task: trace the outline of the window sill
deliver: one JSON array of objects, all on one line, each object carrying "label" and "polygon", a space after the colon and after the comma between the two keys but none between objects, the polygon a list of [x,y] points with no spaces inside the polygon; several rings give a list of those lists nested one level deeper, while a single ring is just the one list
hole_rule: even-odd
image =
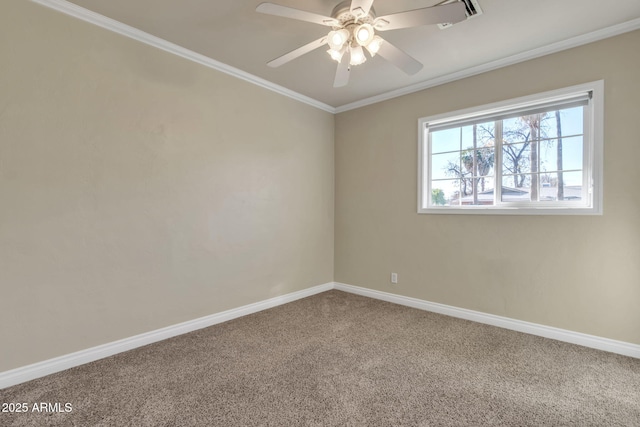
[{"label": "window sill", "polygon": [[603,212],[594,208],[587,208],[583,207],[577,208],[523,208],[519,207],[509,208],[494,208],[478,206],[479,207],[451,208],[447,207],[437,208],[433,207],[429,208],[418,208],[418,214],[442,214],[465,215],[602,215]]}]

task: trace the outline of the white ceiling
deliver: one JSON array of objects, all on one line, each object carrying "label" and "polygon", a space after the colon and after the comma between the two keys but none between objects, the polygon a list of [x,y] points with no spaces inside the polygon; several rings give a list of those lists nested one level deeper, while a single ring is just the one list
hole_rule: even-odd
[{"label": "white ceiling", "polygon": [[[352,69],[349,85],[341,88],[333,88],[336,65],[322,48],[275,69],[265,65],[268,61],[326,34],[331,28],[255,12],[260,0],[70,0],[75,4],[115,20],[333,107],[343,107],[374,97],[383,97],[391,91],[396,93],[433,82],[443,81],[452,76],[462,76],[491,66],[514,61],[513,56],[530,51],[529,58],[536,53],[558,50],[613,34],[640,28],[640,0],[478,0],[484,14],[440,31],[436,25],[384,32],[383,37],[426,65],[417,75],[408,76],[378,56]],[[443,0],[375,0],[374,7],[378,16],[413,9],[433,6]],[[328,16],[339,0],[273,0],[271,2]],[[64,0],[40,0],[46,2],[64,3]]]}]

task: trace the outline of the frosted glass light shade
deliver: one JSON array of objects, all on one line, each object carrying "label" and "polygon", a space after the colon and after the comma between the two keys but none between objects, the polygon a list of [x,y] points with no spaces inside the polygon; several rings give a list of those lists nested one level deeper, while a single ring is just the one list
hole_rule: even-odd
[{"label": "frosted glass light shade", "polygon": [[338,63],[342,61],[341,60],[344,54],[345,49],[340,50],[340,51],[332,49],[327,50],[327,51],[333,60],[337,61]]},{"label": "frosted glass light shade", "polygon": [[362,24],[355,29],[354,34],[357,43],[361,46],[366,46],[374,39],[375,33],[373,27],[369,24]]},{"label": "frosted glass light shade", "polygon": [[366,46],[367,49],[371,55],[371,56],[375,56],[375,55],[379,50],[381,46],[384,41],[385,40],[378,36],[375,36],[371,42]]},{"label": "frosted glass light shade", "polygon": [[356,47],[352,46],[351,49],[350,53],[351,53],[350,65],[359,65],[365,62],[366,60],[362,46],[357,45]]},{"label": "frosted glass light shade", "polygon": [[328,44],[331,49],[338,51],[342,48],[349,38],[349,32],[345,29],[339,29],[341,30],[331,31],[328,35]]}]

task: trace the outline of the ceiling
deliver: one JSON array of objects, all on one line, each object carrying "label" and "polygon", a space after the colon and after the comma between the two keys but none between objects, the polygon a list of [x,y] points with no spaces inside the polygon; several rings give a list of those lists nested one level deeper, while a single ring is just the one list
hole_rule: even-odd
[{"label": "ceiling", "polygon": [[[494,64],[504,64],[524,58],[522,52],[528,52],[530,57],[627,31],[640,28],[640,0],[478,0],[483,14],[443,30],[434,25],[384,32],[383,37],[424,63],[424,69],[410,77],[378,56],[352,69],[348,87],[333,88],[336,65],[328,56],[325,49],[318,49],[278,68],[269,68],[266,62],[326,34],[331,28],[310,23],[257,13],[254,8],[264,0],[71,0],[72,3],[268,81],[338,109],[374,98],[422,87],[430,83],[446,80],[450,76],[463,76],[489,68]],[[435,5],[443,0],[375,0],[374,7],[378,16]],[[341,0],[270,0],[275,3],[329,16],[333,8]],[[61,4],[65,0],[50,0]]]}]

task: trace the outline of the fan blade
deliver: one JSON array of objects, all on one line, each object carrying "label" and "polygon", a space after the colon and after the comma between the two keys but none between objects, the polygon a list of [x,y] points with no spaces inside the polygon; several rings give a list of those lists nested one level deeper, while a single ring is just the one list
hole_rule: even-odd
[{"label": "fan blade", "polygon": [[377,54],[391,63],[409,75],[415,74],[423,68],[423,64],[418,61],[400,49],[385,40],[381,45]]},{"label": "fan blade", "polygon": [[288,62],[325,45],[327,41],[327,37],[323,36],[322,38],[318,39],[285,54],[267,63],[267,65],[274,68],[282,65]]},{"label": "fan blade", "polygon": [[257,6],[256,11],[261,13],[278,16],[309,22],[326,26],[340,26],[339,22],[335,19],[310,12],[279,5],[266,2],[268,3],[262,3]]},{"label": "fan blade", "polygon": [[349,80],[350,72],[350,51],[347,49],[342,58],[340,63],[338,65],[334,82],[334,87],[342,87],[347,85]]},{"label": "fan blade", "polygon": [[466,9],[464,3],[460,2],[453,3],[408,11],[379,17],[374,22],[374,26],[378,31],[383,31],[427,25],[445,23],[449,23],[453,24],[462,21],[466,19]]},{"label": "fan blade", "polygon": [[358,17],[362,17],[367,16],[370,10],[374,0],[352,0],[350,10],[352,14]]}]

